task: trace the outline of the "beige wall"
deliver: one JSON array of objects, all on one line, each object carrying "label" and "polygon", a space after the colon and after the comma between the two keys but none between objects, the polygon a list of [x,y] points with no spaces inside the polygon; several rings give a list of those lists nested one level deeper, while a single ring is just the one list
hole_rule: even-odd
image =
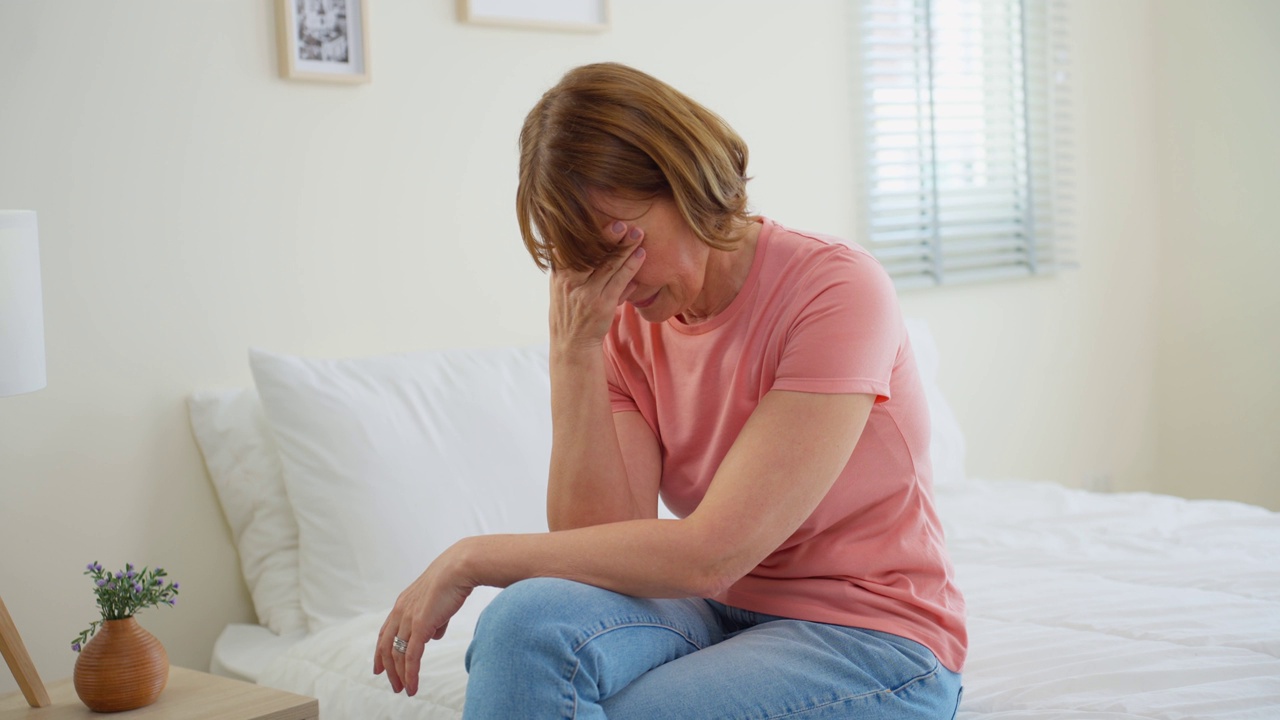
[{"label": "beige wall", "polygon": [[[357,87],[300,84],[275,76],[274,19],[267,0],[142,0],[108,5],[92,0],[5,0],[0,8],[0,206],[40,212],[50,385],[40,393],[0,400],[0,590],[45,677],[67,676],[75,658],[66,645],[95,612],[82,564],[163,563],[184,586],[179,607],[142,615],[178,664],[203,668],[222,625],[252,617],[229,538],[188,428],[182,399],[195,388],[249,383],[244,351],[251,344],[286,352],[333,355],[538,341],[545,338],[545,280],[521,253],[511,212],[517,126],[537,95],[571,65],[604,58],[632,63],[671,81],[729,118],[751,145],[756,208],[791,225],[848,235],[854,229],[847,34],[851,25],[845,0],[614,0],[615,29],[603,35],[562,35],[459,25],[449,0],[376,0],[371,21],[374,83]],[[1153,20],[1149,1],[1072,3],[1081,270],[1053,278],[907,293],[903,307],[933,324],[944,359],[941,380],[968,434],[971,475],[1045,478],[1061,482],[1229,496],[1280,505],[1273,493],[1228,480],[1277,474],[1253,455],[1230,478],[1165,486],[1157,469],[1158,406],[1168,395],[1158,359],[1167,355],[1161,309],[1169,300],[1164,231],[1175,227],[1160,176],[1162,102],[1197,103],[1194,87],[1171,99],[1154,96],[1164,72],[1194,69],[1194,58],[1156,60],[1159,33],[1182,28]],[[1202,185],[1227,181],[1201,160]],[[1230,297],[1229,277],[1203,294]],[[1245,224],[1264,220],[1258,209],[1242,208]],[[1240,403],[1224,392],[1214,402]]]},{"label": "beige wall", "polygon": [[1280,235],[1280,46],[1280,3],[1264,0],[1205,3],[1194,0],[1162,0],[1153,15],[1156,37],[1159,169],[1164,230],[1161,241],[1157,381],[1158,475],[1163,491],[1196,497],[1227,497],[1249,500],[1280,510]]}]

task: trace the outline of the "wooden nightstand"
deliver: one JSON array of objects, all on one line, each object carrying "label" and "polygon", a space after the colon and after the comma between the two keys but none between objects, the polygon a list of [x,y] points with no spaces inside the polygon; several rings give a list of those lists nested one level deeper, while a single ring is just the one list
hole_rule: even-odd
[{"label": "wooden nightstand", "polygon": [[115,719],[160,718],[179,720],[221,719],[230,720],[316,720],[318,716],[318,700],[282,691],[179,667],[173,666],[165,689],[154,704],[133,711],[105,714],[94,713],[82,704],[76,695],[72,680],[68,678],[46,686],[53,704],[43,708],[30,708],[20,691],[0,697],[0,720],[61,720],[75,718]]}]

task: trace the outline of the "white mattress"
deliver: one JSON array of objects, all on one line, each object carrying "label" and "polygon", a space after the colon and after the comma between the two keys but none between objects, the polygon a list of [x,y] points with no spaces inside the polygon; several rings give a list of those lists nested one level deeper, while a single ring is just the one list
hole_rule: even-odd
[{"label": "white mattress", "polygon": [[964,674],[965,694],[959,719],[1014,718],[1029,720],[1055,718],[1280,719],[1280,515],[1247,505],[1138,494],[1103,495],[1070,490],[1049,484],[969,481],[939,489],[938,498],[959,580],[969,605],[970,657]]},{"label": "white mattress", "polygon": [[[1236,503],[1197,501],[1141,494],[1097,495],[1044,483],[967,481],[938,488],[938,498],[960,584],[968,600],[971,649],[964,675],[965,693],[958,719],[1141,718],[1168,720],[1229,718],[1267,720],[1280,719],[1280,514]],[[256,636],[229,627],[226,646],[257,660],[222,658],[223,665],[249,672],[261,683],[319,698],[326,717],[460,719],[466,677],[462,661],[476,617],[493,592],[481,588],[452,623],[445,639],[428,644],[418,696],[392,695],[384,677],[372,676],[372,645],[385,613],[361,616],[300,639]]]}]

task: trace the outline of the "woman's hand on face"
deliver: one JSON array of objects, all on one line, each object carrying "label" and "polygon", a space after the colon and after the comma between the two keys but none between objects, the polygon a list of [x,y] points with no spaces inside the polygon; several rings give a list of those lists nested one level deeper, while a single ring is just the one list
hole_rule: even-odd
[{"label": "woman's hand on face", "polygon": [[[474,587],[459,575],[453,556],[455,545],[435,560],[419,578],[401,593],[379,633],[374,658],[374,675],[385,672],[394,692],[406,691],[411,697],[417,693],[421,659],[427,642],[444,636],[450,620],[461,607]],[[394,647],[397,637],[407,644],[407,652],[399,652]]]},{"label": "woman's hand on face", "polygon": [[608,229],[606,237],[621,246],[621,252],[595,269],[584,271],[561,269],[551,271],[550,331],[553,343],[563,343],[568,347],[580,345],[594,346],[603,340],[611,325],[616,307],[622,303],[634,287],[631,282],[643,262],[645,251],[640,245],[644,231],[617,221]]}]

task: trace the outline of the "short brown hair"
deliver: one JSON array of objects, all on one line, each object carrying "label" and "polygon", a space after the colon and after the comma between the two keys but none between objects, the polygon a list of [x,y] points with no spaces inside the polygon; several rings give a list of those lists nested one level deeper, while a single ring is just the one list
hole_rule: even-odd
[{"label": "short brown hair", "polygon": [[665,83],[645,73],[616,62],[585,65],[569,71],[558,84],[546,92],[527,116],[520,135],[519,185],[515,202],[523,241],[539,268],[564,267],[581,270],[597,267],[618,251],[602,241],[598,218],[588,196],[592,191],[616,194],[632,200],[669,196],[697,237],[711,247],[726,250],[734,248],[736,232],[749,218],[746,193],[748,151],[744,142],[723,119]]}]

